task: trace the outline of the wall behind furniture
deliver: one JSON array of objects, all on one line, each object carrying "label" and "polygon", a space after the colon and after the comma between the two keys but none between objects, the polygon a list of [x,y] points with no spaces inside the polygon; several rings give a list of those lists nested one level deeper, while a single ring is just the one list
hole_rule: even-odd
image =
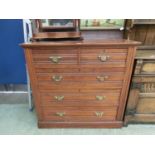
[{"label": "wall behind furniture", "polygon": [[26,82],[26,74],[25,63],[24,54],[22,49],[19,45],[19,44],[24,42],[22,20],[18,19],[0,19],[0,84],[25,84]]},{"label": "wall behind furniture", "polygon": [[100,40],[105,39],[109,40],[114,39],[122,39],[123,37],[123,31],[117,30],[83,30],[81,31],[82,33],[82,37],[85,39],[92,40],[96,39],[94,40]]}]

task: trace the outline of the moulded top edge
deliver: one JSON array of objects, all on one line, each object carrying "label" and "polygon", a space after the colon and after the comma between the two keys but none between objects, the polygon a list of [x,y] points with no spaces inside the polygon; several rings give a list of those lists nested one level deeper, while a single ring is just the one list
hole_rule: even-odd
[{"label": "moulded top edge", "polygon": [[74,41],[45,41],[35,42],[27,43],[19,44],[23,47],[31,47],[44,46],[48,46],[46,47],[51,46],[82,46],[86,45],[93,46],[97,45],[100,46],[98,45],[105,46],[109,46],[116,45],[116,46],[120,45],[124,45],[129,46],[129,45],[136,46],[140,45],[141,43],[136,41],[126,40],[122,39],[124,40],[90,40]]}]

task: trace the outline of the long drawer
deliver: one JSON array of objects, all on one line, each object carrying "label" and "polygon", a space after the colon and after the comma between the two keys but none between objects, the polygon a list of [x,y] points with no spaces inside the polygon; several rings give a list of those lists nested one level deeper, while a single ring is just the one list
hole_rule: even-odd
[{"label": "long drawer", "polygon": [[115,63],[111,63],[100,65],[91,65],[93,64],[89,65],[62,65],[56,66],[58,65],[44,64],[34,64],[35,72],[38,73],[101,73],[99,74],[106,72],[125,72],[126,67],[126,63],[125,62],[123,63],[119,62],[121,63],[116,62],[118,63],[113,62]]},{"label": "long drawer", "polygon": [[87,67],[83,66],[78,68],[72,68],[70,67],[66,68],[68,67],[64,68],[45,68],[45,66],[35,66],[35,72],[38,73],[97,73],[102,74],[100,73],[115,72],[125,72],[126,67],[125,66],[121,67],[109,67],[99,66],[93,67],[95,66],[91,67],[92,66]]},{"label": "long drawer", "polygon": [[61,84],[63,82],[83,82],[81,81],[86,82],[90,81],[93,82],[97,81],[101,83],[102,83],[106,81],[123,81],[124,76],[124,72],[119,72],[116,74],[112,72],[111,73],[107,72],[108,73],[102,72],[104,73],[97,73],[99,74],[91,73],[84,74],[80,73],[79,74],[73,73],[71,74],[67,73],[69,74],[61,73],[38,73],[37,76],[38,81],[41,82],[47,81],[53,83]]},{"label": "long drawer", "polygon": [[55,91],[55,92],[59,91],[59,90],[64,92],[68,91],[72,92],[72,90],[87,90],[92,89],[97,90],[95,89],[99,90],[114,89],[121,89],[122,87],[123,82],[106,82],[102,83],[96,82],[89,82],[85,83],[87,82],[76,83],[72,82],[74,83],[62,83],[61,85],[57,84],[52,84],[49,82],[45,82],[43,83],[39,83],[38,86],[41,91],[44,90]]},{"label": "long drawer", "polygon": [[117,91],[110,90],[112,91],[105,91],[98,93],[42,93],[41,95],[42,105],[45,106],[80,106],[98,106],[113,105],[117,105],[119,103],[120,91],[121,90],[115,90]]},{"label": "long drawer", "polygon": [[115,108],[114,106],[112,107],[100,108],[88,107],[80,109],[72,107],[62,107],[61,109],[57,109],[57,107],[51,107],[53,108],[47,107],[43,107],[42,110],[44,120],[49,121],[82,121],[104,121],[102,120],[107,121],[114,120],[116,119],[117,109],[117,105]]}]

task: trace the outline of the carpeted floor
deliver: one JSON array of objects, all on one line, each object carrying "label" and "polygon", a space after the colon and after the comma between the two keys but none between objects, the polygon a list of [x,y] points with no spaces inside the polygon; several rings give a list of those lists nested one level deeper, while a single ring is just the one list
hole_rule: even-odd
[{"label": "carpeted floor", "polygon": [[28,109],[28,104],[24,103],[20,104],[19,103],[9,104],[10,103],[5,104],[1,103],[0,106],[0,135],[22,135],[20,134],[27,135],[127,135],[132,134],[136,135],[147,134],[155,134],[155,125],[129,125],[128,127],[124,127],[120,129],[69,129],[62,129],[64,128],[59,129],[53,128],[55,129],[38,129],[37,126],[37,122],[36,118],[35,111],[31,112]]}]

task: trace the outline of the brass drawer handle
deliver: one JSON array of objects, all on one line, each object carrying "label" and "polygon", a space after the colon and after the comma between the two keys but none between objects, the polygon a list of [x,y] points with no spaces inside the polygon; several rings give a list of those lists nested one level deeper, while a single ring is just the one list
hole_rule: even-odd
[{"label": "brass drawer handle", "polygon": [[62,101],[64,98],[64,96],[54,96],[54,98],[58,101]]},{"label": "brass drawer handle", "polygon": [[62,117],[65,115],[65,112],[56,112],[56,115]]},{"label": "brass drawer handle", "polygon": [[108,76],[98,76],[96,77],[98,81],[102,82],[109,78]]},{"label": "brass drawer handle", "polygon": [[54,63],[59,63],[60,59],[62,59],[62,57],[60,56],[52,56],[48,58]]},{"label": "brass drawer handle", "polygon": [[54,75],[53,77],[52,75],[52,79],[56,82],[60,82],[63,78],[63,77],[58,75]]},{"label": "brass drawer handle", "polygon": [[110,59],[110,56],[103,54],[99,55],[98,57],[101,62],[105,62]]},{"label": "brass drawer handle", "polygon": [[100,101],[104,100],[106,97],[104,96],[96,96],[96,99]]},{"label": "brass drawer handle", "polygon": [[96,116],[98,117],[102,117],[104,114],[104,112],[95,112]]}]

